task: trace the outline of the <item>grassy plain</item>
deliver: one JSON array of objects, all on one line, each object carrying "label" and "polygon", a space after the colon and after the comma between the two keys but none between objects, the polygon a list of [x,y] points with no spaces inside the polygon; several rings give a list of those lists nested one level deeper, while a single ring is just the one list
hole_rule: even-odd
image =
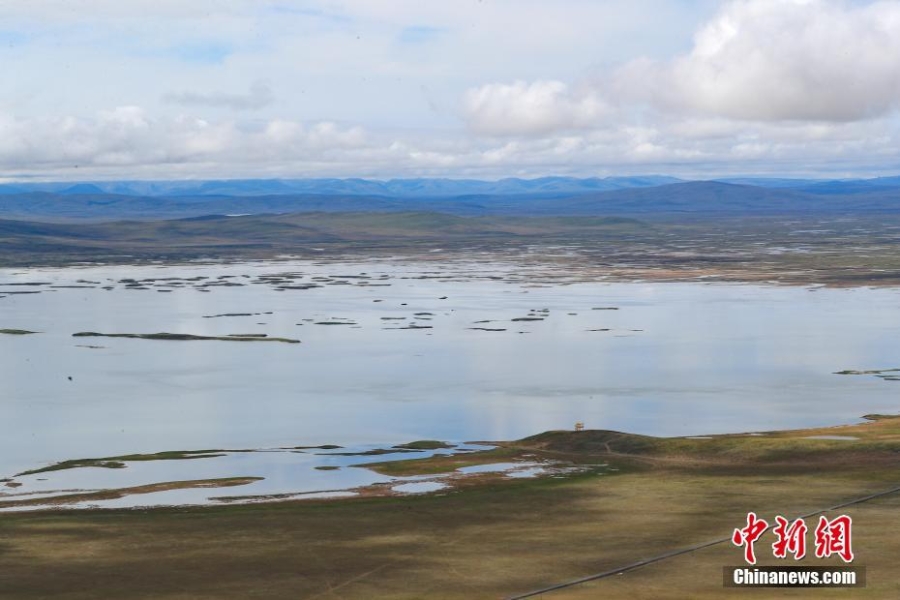
[{"label": "grassy plain", "polygon": [[[729,435],[704,438],[656,438],[601,431],[548,433],[506,444],[488,454],[392,463],[406,472],[441,472],[465,464],[522,458],[607,466],[568,476],[517,480],[489,477],[444,493],[415,497],[367,497],[334,501],[301,501],[218,507],[4,514],[0,520],[0,598],[392,598],[501,598],[611,569],[680,548],[726,537],[753,511],[771,522],[778,513],[791,518],[900,486],[900,418],[890,417],[843,427],[752,435]],[[741,565],[742,550],[725,543],[612,577],[545,595],[549,598],[632,597],[636,598],[835,597],[896,598],[900,582],[894,558],[899,555],[900,492],[840,510],[855,517],[854,544],[858,564],[868,567],[868,587],[860,590],[727,590],[722,587],[722,566]],[[756,545],[762,563],[773,562],[766,541]],[[817,566],[838,563],[808,557],[801,564]]]},{"label": "grassy plain", "polygon": [[83,261],[124,264],[148,261],[175,262],[200,259],[258,259],[289,255],[334,260],[404,256],[429,263],[487,255],[581,273],[586,279],[743,281],[842,286],[900,284],[900,255],[895,251],[900,239],[900,218],[891,213],[849,215],[835,214],[711,215],[662,213],[609,216],[461,216],[433,213],[305,213],[297,214],[201,218],[164,221],[124,221],[108,223],[33,223],[0,220],[0,266],[67,265]]}]

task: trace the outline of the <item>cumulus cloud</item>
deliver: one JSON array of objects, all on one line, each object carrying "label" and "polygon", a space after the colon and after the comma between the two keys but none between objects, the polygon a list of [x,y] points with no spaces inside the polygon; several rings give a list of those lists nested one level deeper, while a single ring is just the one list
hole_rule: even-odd
[{"label": "cumulus cloud", "polygon": [[70,177],[125,178],[341,176],[346,177],[460,176],[493,177],[557,174],[584,175],[663,172],[685,176],[721,176],[727,173],[783,173],[786,165],[795,173],[829,173],[834,176],[890,168],[900,160],[900,129],[885,119],[841,123],[747,122],[717,118],[670,119],[653,123],[613,122],[601,128],[512,137],[400,131],[369,130],[359,126],[324,121],[308,123],[281,118],[251,123],[231,119],[211,120],[185,115],[168,118],[150,117],[141,107],[127,106],[99,112],[92,117],[22,118],[0,117],[0,176]]},{"label": "cumulus cloud", "polygon": [[100,112],[91,118],[62,117],[50,118],[11,118],[0,115],[0,172],[54,173],[77,166],[83,172],[100,172],[109,167],[163,170],[174,166],[209,165],[221,170],[237,167],[253,171],[268,162],[303,170],[305,164],[340,163],[355,152],[365,150],[369,145],[366,132],[358,126],[344,126],[329,122],[305,123],[284,120],[248,125],[231,120],[213,121],[184,115],[173,118],[149,118],[141,107],[129,106]]},{"label": "cumulus cloud", "polygon": [[900,2],[881,2],[866,4],[820,0],[742,0],[728,4],[695,34],[692,52],[665,62],[637,60],[623,67],[616,75],[616,89],[625,100],[644,100],[664,109],[684,110],[738,119],[768,121],[773,120],[852,121],[887,114],[900,106]]},{"label": "cumulus cloud", "polygon": [[601,76],[571,85],[558,81],[492,83],[468,90],[463,97],[463,115],[472,132],[489,135],[543,135],[553,132],[606,126],[614,110],[619,118],[635,118],[640,106],[650,107],[665,115],[698,118],[716,117],[756,122],[783,121],[840,122],[863,120],[889,115],[900,107],[900,2],[853,3],[827,0],[738,0],[724,5],[713,17],[696,31],[691,52],[666,60],[635,59]]},{"label": "cumulus cloud", "polygon": [[498,83],[486,85],[468,90],[463,99],[464,116],[469,127],[477,133],[497,136],[545,134],[557,130],[576,129],[595,126],[608,111],[606,104],[589,89],[574,89],[561,81],[537,81],[530,83],[518,81],[510,84]]},{"label": "cumulus cloud", "polygon": [[[317,0],[301,8],[240,0],[223,0],[223,12],[211,12],[212,0],[125,3],[86,0],[99,11],[75,10],[66,2],[17,3],[0,1],[14,22],[35,35],[14,50],[20,58],[15,85],[0,94],[0,176],[68,177],[76,165],[79,177],[274,176],[474,176],[485,177],[665,172],[683,176],[759,173],[848,175],[896,169],[900,153],[900,2],[841,0],[737,0],[718,3],[626,2],[510,0],[474,3],[466,11],[455,5],[401,0],[329,4]],[[236,49],[225,62],[186,60],[171,53],[198,37]],[[260,82],[246,90],[232,86],[255,80],[278,81],[280,93],[304,102],[276,103],[270,88]],[[397,40],[421,41],[440,30],[439,42],[408,53]],[[538,38],[529,33],[536,22],[546,26]],[[297,60],[312,55],[329,57],[326,62]],[[123,85],[105,85],[111,77]]]},{"label": "cumulus cloud", "polygon": [[471,154],[489,168],[541,169],[547,172],[590,169],[592,164],[635,171],[645,167],[668,172],[785,172],[842,174],[895,168],[900,134],[900,2],[846,2],[839,0],[736,0],[725,4],[695,31],[691,50],[666,60],[635,59],[568,84],[553,80],[486,84],[466,91],[462,103],[464,121],[481,145]]},{"label": "cumulus cloud", "polygon": [[187,91],[165,94],[162,98],[164,102],[186,106],[196,106],[228,108],[234,110],[258,110],[270,105],[274,102],[274,96],[270,87],[263,82],[255,82],[246,94],[240,94],[220,92],[213,92],[203,93]]}]

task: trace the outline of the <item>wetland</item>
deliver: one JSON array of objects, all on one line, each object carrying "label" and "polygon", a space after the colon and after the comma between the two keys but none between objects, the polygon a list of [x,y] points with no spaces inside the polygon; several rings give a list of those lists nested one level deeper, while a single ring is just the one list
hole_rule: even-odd
[{"label": "wetland", "polygon": [[[896,412],[896,357],[900,355],[899,289],[893,288],[844,288],[696,282],[621,282],[592,278],[582,271],[506,259],[423,262],[401,257],[356,262],[295,260],[13,269],[0,273],[6,289],[30,288],[36,293],[5,298],[0,343],[0,386],[5,434],[0,441],[1,510],[55,506],[59,498],[74,495],[73,508],[201,504],[309,497],[418,483],[395,478],[401,475],[361,467],[387,458],[405,463],[427,456],[466,456],[474,439],[495,443],[575,426],[658,436],[691,436],[859,422],[861,414]],[[241,480],[241,495],[211,486],[141,487],[184,481],[226,481]],[[85,345],[84,339],[102,339],[102,345]]]},{"label": "wetland", "polygon": [[[613,273],[501,255],[427,259],[406,256],[359,258],[82,265],[3,269],[0,380],[3,435],[0,439],[0,584],[17,598],[174,597],[319,597],[448,598],[496,597],[522,593],[723,537],[752,510],[767,514],[805,514],[865,499],[842,510],[857,521],[856,550],[869,569],[869,595],[888,598],[896,585],[894,570],[899,426],[896,376],[900,351],[900,289],[699,279],[623,281]],[[717,545],[613,578],[562,589],[555,597],[722,597],[721,565],[735,563],[738,549]]]}]

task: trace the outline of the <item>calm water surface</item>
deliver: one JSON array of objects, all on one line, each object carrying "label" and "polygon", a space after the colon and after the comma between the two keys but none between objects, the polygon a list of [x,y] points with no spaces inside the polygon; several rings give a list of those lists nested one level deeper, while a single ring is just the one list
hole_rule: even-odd
[{"label": "calm water surface", "polygon": [[[0,335],[0,478],[65,459],[205,448],[250,449],[329,444],[371,447],[420,439],[465,440],[513,439],[583,421],[589,427],[658,435],[687,435],[791,428],[852,422],[868,412],[897,412],[900,383],[867,376],[837,376],[835,370],[900,367],[900,289],[835,289],[691,283],[572,283],[567,273],[529,273],[502,263],[444,265],[396,263],[324,264],[285,262],[251,264],[0,270],[0,327],[40,331],[32,336]],[[301,344],[208,341],[186,342],[71,337],[77,331],[219,335],[258,333],[303,340]],[[187,283],[146,282],[147,290],[127,289],[121,279],[208,278]],[[259,281],[261,275],[294,272],[291,281]],[[204,318],[225,313],[258,313],[251,316]],[[311,283],[322,285],[312,289],[277,289]],[[243,284],[200,288],[206,282]],[[252,468],[222,475],[255,475]],[[337,320],[352,324],[316,325]],[[164,469],[147,463],[138,469]]]}]

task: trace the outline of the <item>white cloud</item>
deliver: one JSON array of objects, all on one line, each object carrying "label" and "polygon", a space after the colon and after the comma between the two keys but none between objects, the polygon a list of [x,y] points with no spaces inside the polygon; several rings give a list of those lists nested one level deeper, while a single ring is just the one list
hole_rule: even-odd
[{"label": "white cloud", "polygon": [[544,134],[552,131],[595,127],[609,111],[607,105],[589,89],[573,90],[561,81],[537,81],[530,83],[519,81],[511,84],[490,84],[466,91],[463,102],[464,116],[470,128],[477,133],[492,135],[521,135]]},{"label": "white cloud", "polygon": [[235,168],[250,172],[269,162],[303,171],[306,164],[334,163],[339,166],[344,160],[334,153],[350,155],[355,151],[366,149],[368,143],[363,128],[326,122],[307,124],[282,120],[249,126],[230,120],[214,122],[184,115],[169,119],[150,119],[140,107],[130,106],[100,112],[92,118],[63,117],[18,119],[0,116],[0,173],[14,173],[26,170],[34,174],[53,174],[76,168],[83,174],[106,172],[109,167],[127,167],[160,173],[173,166],[195,167],[199,165],[211,165],[220,170]]},{"label": "white cloud", "polygon": [[0,177],[26,174],[46,178],[129,178],[341,176],[350,177],[457,176],[496,177],[556,174],[587,175],[664,172],[685,176],[718,176],[728,173],[783,173],[786,167],[795,173],[844,175],[848,173],[889,169],[900,160],[900,133],[896,124],[888,120],[842,123],[751,123],[719,119],[693,119],[687,127],[704,135],[685,136],[681,119],[663,120],[653,124],[611,123],[602,128],[513,137],[475,137],[462,132],[448,133],[371,130],[359,126],[325,121],[307,123],[282,118],[251,123],[231,119],[211,120],[185,115],[169,118],[152,118],[141,108],[130,106],[100,112],[89,118],[64,117],[18,119],[0,116]]},{"label": "white cloud", "polygon": [[464,97],[465,119],[474,132],[494,135],[537,134],[602,125],[612,106],[623,112],[616,116],[634,119],[638,106],[648,106],[665,114],[677,114],[687,118],[716,117],[749,121],[806,121],[835,122],[865,120],[890,114],[900,107],[900,2],[853,3],[823,0],[740,0],[723,5],[716,15],[696,31],[691,51],[667,60],[634,59],[602,76],[571,86],[558,81],[517,82],[513,84],[493,83],[469,90]]},{"label": "white cloud", "polygon": [[[470,132],[482,138],[481,160],[493,168],[538,169],[544,160],[545,173],[563,169],[586,170],[592,165],[629,170],[646,168],[672,172],[796,172],[842,176],[849,172],[888,171],[896,168],[900,134],[900,2],[851,3],[838,0],[739,0],[722,4],[714,15],[697,29],[690,49],[666,60],[639,58],[570,83],[547,79],[487,84],[467,90],[462,99],[463,116]],[[510,139],[492,142],[497,136]]]},{"label": "white cloud", "polygon": [[900,105],[900,2],[866,4],[819,0],[742,0],[728,4],[695,35],[692,52],[665,62],[638,60],[623,67],[616,76],[617,89],[625,100],[642,100],[668,110],[682,110],[746,120],[852,121],[888,114]]},{"label": "white cloud", "polygon": [[[0,0],[0,60],[8,75],[0,81],[0,176],[83,177],[428,176],[588,175],[654,171],[684,175],[749,171],[828,174],[897,169],[900,153],[900,2],[837,0],[641,0],[493,0],[438,3],[410,0],[148,1],[101,0],[22,2]],[[442,33],[410,38],[409,31]],[[263,83],[277,83],[277,97]]]}]

